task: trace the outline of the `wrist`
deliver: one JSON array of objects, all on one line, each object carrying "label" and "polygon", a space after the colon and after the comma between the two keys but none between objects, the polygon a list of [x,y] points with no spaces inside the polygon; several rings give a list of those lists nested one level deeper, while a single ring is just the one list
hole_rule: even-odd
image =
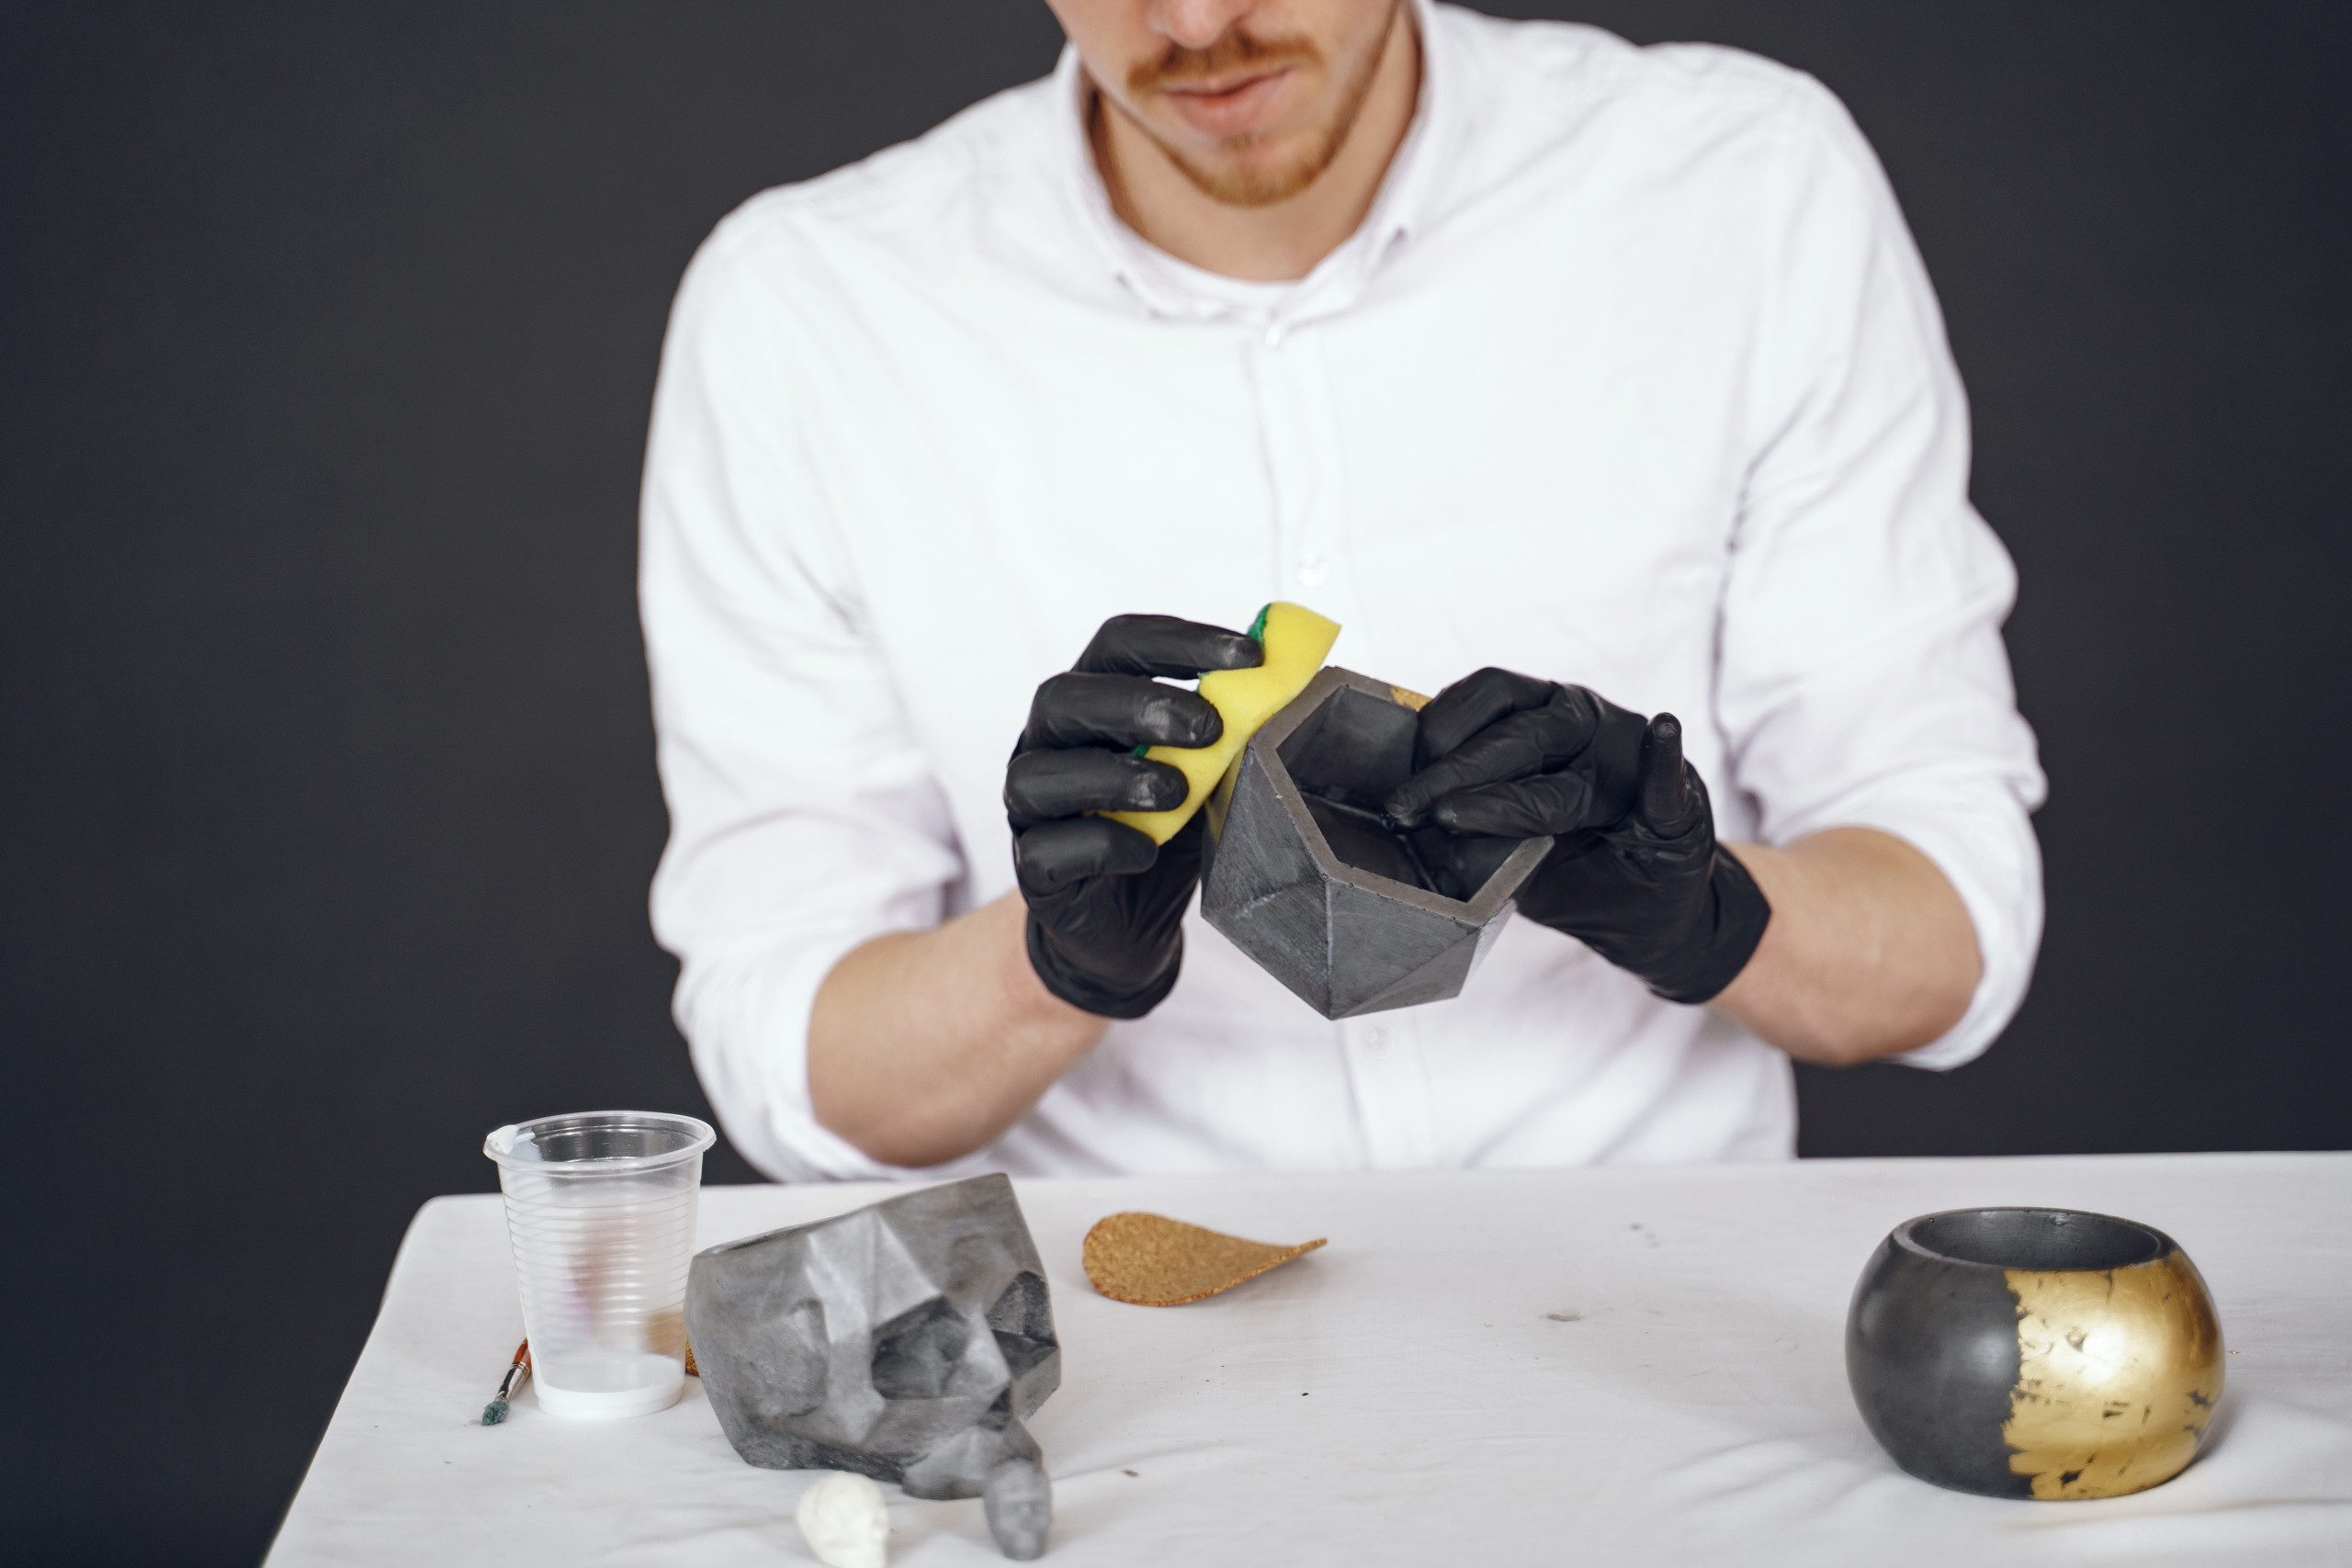
[{"label": "wrist", "polygon": [[1770,903],[1746,866],[1729,850],[1718,845],[1714,852],[1704,893],[1687,937],[1673,952],[1670,962],[1643,976],[1656,996],[1679,1004],[1696,1005],[1712,1001],[1736,980],[1754,955],[1772,916]]},{"label": "wrist", "polygon": [[995,954],[997,1010],[1008,1031],[1017,1035],[1042,1032],[1057,1035],[1068,1032],[1072,1025],[1092,1024],[1098,1032],[1102,1019],[1086,1013],[1056,993],[1046,983],[1028,950],[1028,932],[1034,919],[1022,895],[1017,890],[992,903],[986,911],[998,933],[990,941]]},{"label": "wrist", "polygon": [[1028,965],[1037,984],[1057,1002],[1100,1019],[1134,1020],[1149,1013],[1170,992],[1181,970],[1182,931],[1171,935],[1168,955],[1141,984],[1114,984],[1073,963],[1055,942],[1050,929],[1032,912],[1025,919],[1024,944]]}]

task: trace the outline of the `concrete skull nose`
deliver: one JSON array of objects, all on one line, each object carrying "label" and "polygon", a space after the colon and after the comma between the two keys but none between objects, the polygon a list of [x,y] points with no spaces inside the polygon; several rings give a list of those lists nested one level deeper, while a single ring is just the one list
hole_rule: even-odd
[{"label": "concrete skull nose", "polygon": [[876,1392],[887,1399],[934,1399],[953,1393],[994,1393],[1009,1386],[1009,1372],[987,1323],[978,1314],[965,1315],[944,1296],[935,1296],[878,1327],[874,1337],[869,1371]]}]

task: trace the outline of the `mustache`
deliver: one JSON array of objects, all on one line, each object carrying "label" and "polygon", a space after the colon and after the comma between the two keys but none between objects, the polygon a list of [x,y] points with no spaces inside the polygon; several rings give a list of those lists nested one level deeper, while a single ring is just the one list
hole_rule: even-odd
[{"label": "mustache", "polygon": [[1204,50],[1173,46],[1157,61],[1137,64],[1129,71],[1126,85],[1130,93],[1138,95],[1155,89],[1180,88],[1243,74],[1258,74],[1279,69],[1317,64],[1320,58],[1318,51],[1304,39],[1261,40],[1238,30],[1222,36]]}]

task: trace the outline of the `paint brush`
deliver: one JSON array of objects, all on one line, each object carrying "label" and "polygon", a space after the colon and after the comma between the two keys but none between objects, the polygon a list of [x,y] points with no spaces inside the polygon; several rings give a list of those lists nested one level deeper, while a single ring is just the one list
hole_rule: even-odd
[{"label": "paint brush", "polygon": [[531,1371],[531,1361],[528,1343],[526,1339],[517,1346],[514,1358],[492,1400],[482,1411],[481,1425],[492,1426],[502,1423],[508,1414],[511,1399],[528,1379]]}]

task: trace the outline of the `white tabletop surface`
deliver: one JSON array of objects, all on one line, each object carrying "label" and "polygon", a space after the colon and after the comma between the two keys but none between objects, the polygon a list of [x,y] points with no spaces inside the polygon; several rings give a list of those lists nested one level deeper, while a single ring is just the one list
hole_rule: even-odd
[{"label": "white tabletop surface", "polygon": [[[1827,1162],[1734,1167],[1020,1182],[1021,1199],[1048,1269],[1065,1364],[1062,1386],[1032,1420],[1056,1485],[1051,1564],[1894,1563],[2352,1564],[2352,1154]],[[781,1564],[811,1562],[790,1517],[809,1472],[758,1472],[735,1459],[698,1388],[662,1414],[605,1424],[551,1417],[526,1394],[501,1427],[477,1424],[521,1330],[499,1200],[468,1195],[427,1203],[398,1254],[380,1316],[271,1554],[271,1564]],[[2018,1202],[2125,1214],[2169,1232],[2196,1260],[2217,1298],[2227,1345],[2227,1389],[2203,1458],[2172,1483],[2129,1498],[2068,1503],[2008,1502],[1946,1493],[1903,1475],[1868,1437],[1846,1390],[1841,1336],[1850,1286],[1879,1238],[1905,1217],[1948,1207]],[[1080,1237],[1096,1218],[1144,1208],[1267,1241],[1329,1236],[1329,1247],[1225,1295],[1179,1309],[1134,1308],[1096,1295],[1080,1268]],[[887,1188],[708,1188],[699,1226],[705,1245],[848,1210]],[[896,1564],[995,1563],[978,1502],[916,1502],[888,1487]]]}]

